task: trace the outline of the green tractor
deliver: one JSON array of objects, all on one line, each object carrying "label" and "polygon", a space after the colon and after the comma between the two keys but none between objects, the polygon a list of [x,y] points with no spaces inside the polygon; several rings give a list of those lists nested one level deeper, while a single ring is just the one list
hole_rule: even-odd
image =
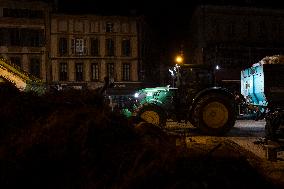
[{"label": "green tractor", "polygon": [[133,120],[142,120],[163,128],[166,124],[167,119],[171,119],[179,121],[189,121],[192,125],[196,127],[203,133],[207,135],[223,135],[229,131],[234,126],[236,118],[234,95],[229,90],[215,85],[214,69],[210,66],[197,64],[187,64],[179,66],[177,65],[172,69],[168,69],[171,72],[173,84],[163,87],[149,88],[141,89],[134,94],[133,98],[129,99],[128,104],[123,112],[127,117],[136,118]]}]

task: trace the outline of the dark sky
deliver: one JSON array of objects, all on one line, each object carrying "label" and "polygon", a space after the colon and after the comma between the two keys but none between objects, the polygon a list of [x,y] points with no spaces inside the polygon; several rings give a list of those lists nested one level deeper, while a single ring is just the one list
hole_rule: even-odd
[{"label": "dark sky", "polygon": [[152,28],[157,40],[158,45],[164,48],[176,48],[176,46],[180,46],[181,41],[188,32],[189,24],[189,19],[193,9],[197,1],[192,0],[185,3],[186,0],[171,0],[169,3],[169,0],[132,0],[134,1],[126,0],[62,0],[58,0],[59,11],[63,11],[69,13],[87,13],[109,15],[130,15],[135,12],[137,16],[138,15],[144,15],[151,28]]},{"label": "dark sky", "polygon": [[[144,15],[149,24],[156,34],[160,44],[162,47],[170,49],[177,49],[183,41],[188,33],[189,29],[189,23],[190,17],[196,5],[201,4],[233,5],[242,6],[276,8],[284,8],[283,4],[284,0],[131,0],[61,0],[57,0],[59,8],[59,11],[63,11],[69,13],[85,13],[109,15],[129,15],[134,12],[138,15]],[[56,1],[54,0],[45,0],[48,1]]]},{"label": "dark sky", "polygon": [[[148,20],[152,23],[153,27],[169,30],[170,33],[175,32],[179,33],[181,31],[187,29],[188,21],[194,7],[198,4],[203,4],[207,3],[212,4],[230,4],[242,6],[251,6],[279,8],[283,8],[283,4],[284,0],[58,0],[59,9],[67,12],[88,13],[114,15],[118,14],[123,15],[128,15],[134,12],[139,15],[145,15]],[[45,0],[48,1],[57,1],[55,0]],[[168,21],[171,21],[170,25]]]},{"label": "dark sky", "polygon": [[[132,10],[137,10],[137,12],[153,16],[165,15],[165,14],[173,16],[173,15],[178,14],[190,12],[196,4],[214,4],[225,5],[227,4],[243,6],[249,6],[272,7],[283,7],[283,0],[57,0],[60,8],[66,10],[70,11],[93,12],[97,12],[109,14],[113,14],[117,13],[122,14],[128,14]],[[45,0],[48,1],[57,1],[55,0]]]}]

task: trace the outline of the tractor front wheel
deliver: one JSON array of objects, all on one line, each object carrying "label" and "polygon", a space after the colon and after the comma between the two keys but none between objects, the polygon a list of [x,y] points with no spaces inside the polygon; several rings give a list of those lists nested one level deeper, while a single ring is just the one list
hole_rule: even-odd
[{"label": "tractor front wheel", "polygon": [[148,105],[144,106],[137,111],[137,117],[148,123],[150,123],[156,126],[160,127],[164,127],[166,123],[166,117],[165,113],[160,107],[153,105]]}]

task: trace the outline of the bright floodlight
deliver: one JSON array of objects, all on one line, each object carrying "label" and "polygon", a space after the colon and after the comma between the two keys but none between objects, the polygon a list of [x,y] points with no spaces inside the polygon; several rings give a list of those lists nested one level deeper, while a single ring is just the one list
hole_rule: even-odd
[{"label": "bright floodlight", "polygon": [[215,70],[217,70],[221,69],[220,68],[217,64],[215,68],[217,69]]}]

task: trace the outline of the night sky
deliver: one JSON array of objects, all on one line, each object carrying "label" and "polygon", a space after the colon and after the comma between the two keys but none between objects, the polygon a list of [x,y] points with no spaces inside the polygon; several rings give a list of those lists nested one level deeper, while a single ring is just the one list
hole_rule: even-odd
[{"label": "night sky", "polygon": [[[63,12],[70,13],[87,14],[112,15],[144,15],[147,22],[153,30],[156,36],[157,41],[162,48],[169,49],[165,51],[171,51],[178,50],[188,35],[190,27],[189,23],[191,15],[196,5],[201,4],[233,5],[242,6],[274,8],[284,8],[283,4],[281,0],[166,0],[102,0],[57,0],[59,9],[58,10]],[[55,0],[45,0],[48,1],[57,1]]]}]

